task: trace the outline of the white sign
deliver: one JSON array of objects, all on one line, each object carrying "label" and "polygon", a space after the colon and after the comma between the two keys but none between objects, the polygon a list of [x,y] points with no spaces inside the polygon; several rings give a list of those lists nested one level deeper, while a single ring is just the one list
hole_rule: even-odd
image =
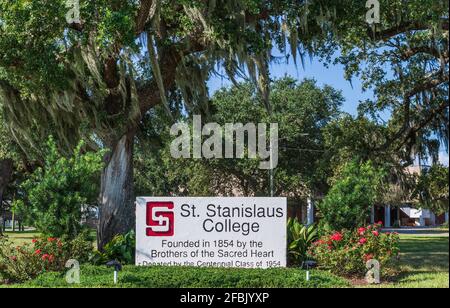
[{"label": "white sign", "polygon": [[162,265],[167,266],[224,267],[229,268],[259,268],[286,267],[286,236],[287,202],[286,198],[173,198],[168,197],[156,198],[142,198],[137,199],[136,222],[136,264],[142,266]]}]

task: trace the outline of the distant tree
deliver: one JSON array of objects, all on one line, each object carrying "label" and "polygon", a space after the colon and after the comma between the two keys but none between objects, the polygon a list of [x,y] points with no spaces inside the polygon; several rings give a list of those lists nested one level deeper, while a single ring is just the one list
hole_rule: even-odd
[{"label": "distant tree", "polygon": [[419,177],[416,189],[414,192],[413,197],[419,199],[418,207],[430,209],[437,214],[442,214],[449,211],[449,168],[439,164],[435,164],[429,169],[423,172]]},{"label": "distant tree", "polygon": [[[355,159],[362,164],[370,160],[378,168],[382,168],[388,171],[384,180],[389,186],[383,197],[388,202],[396,201],[400,202],[409,197],[416,184],[406,170],[418,156],[424,159],[432,158],[435,162],[443,145],[448,152],[449,120],[449,40],[448,1],[442,0],[393,1],[380,0],[380,23],[368,28],[353,18],[342,19],[332,38],[320,48],[319,54],[330,63],[344,65],[347,79],[351,82],[354,77],[362,80],[363,91],[371,90],[375,94],[370,98],[360,103],[357,117],[346,116],[330,124],[326,130],[325,135],[330,160],[336,168]],[[353,1],[347,2],[340,2],[342,10],[352,11]]]},{"label": "distant tree", "polygon": [[377,150],[390,136],[388,125],[376,121],[367,116],[361,115],[354,117],[350,115],[344,115],[338,119],[330,122],[324,130],[324,137],[327,151],[326,152],[325,160],[329,161],[334,173],[339,171],[340,167],[349,162],[357,162],[361,164],[371,161],[374,167],[382,169],[386,171],[383,180],[385,184],[383,193],[379,195],[377,203],[382,204],[400,205],[411,199],[411,194],[416,186],[416,178],[407,170],[410,163],[403,160],[404,156],[404,151],[391,151],[389,150],[381,152]]},{"label": "distant tree", "polygon": [[449,127],[449,22],[448,18],[449,0],[415,0],[411,1],[393,0],[380,0],[380,23],[368,29],[353,18],[342,19],[336,35],[340,38],[330,43],[324,51],[324,56],[331,59],[336,51],[340,53],[333,61],[344,65],[347,79],[358,78],[363,81],[363,90],[373,90],[375,96],[359,104],[359,112],[371,117],[385,126],[386,132],[385,139],[371,149],[377,155],[383,155],[388,152],[396,154],[404,165],[411,165],[418,155],[424,159],[437,157],[442,145],[448,145]]},{"label": "distant tree", "polygon": [[[226,123],[278,123],[282,138],[279,145],[279,163],[274,175],[274,189],[276,195],[287,194],[300,198],[305,197],[313,191],[326,191],[326,179],[330,167],[323,161],[325,146],[322,130],[327,124],[340,115],[340,109],[343,99],[341,93],[328,86],[320,88],[313,79],[297,82],[291,78],[284,78],[271,83],[270,96],[272,111],[270,115],[261,103],[257,90],[251,83],[243,83],[217,92],[209,102],[210,117],[205,116],[205,121],[217,123],[223,127]],[[160,123],[164,122],[164,115],[159,114],[148,124],[146,136],[139,135],[136,147],[135,166],[136,190],[144,193],[181,194],[195,196],[220,194],[232,195],[238,191],[245,195],[266,195],[270,193],[268,171],[259,169],[259,160],[251,159],[172,159],[169,149],[172,138],[168,133],[168,127],[161,129]],[[180,119],[189,123],[193,119],[188,116]],[[159,166],[152,169],[148,166]]]},{"label": "distant tree", "polygon": [[[30,173],[31,173],[39,166],[43,166],[43,158],[40,151],[41,147],[44,148],[45,140],[40,139],[38,134],[31,133],[30,137],[34,139],[35,147],[27,147],[18,142],[13,130],[10,128],[5,107],[0,100],[0,222],[3,218],[3,214],[7,211],[13,211],[12,204],[16,196],[20,195],[20,185]],[[3,225],[4,224],[0,224],[0,232]]]},{"label": "distant tree", "polygon": [[374,161],[391,161],[394,153],[390,152],[382,153],[376,153],[374,150],[386,140],[388,133],[386,126],[380,124],[366,116],[352,116],[348,114],[343,114],[342,116],[329,122],[323,131],[325,143],[328,150],[328,159],[332,161],[332,165],[338,167],[345,163],[353,160],[362,162],[370,160]]}]

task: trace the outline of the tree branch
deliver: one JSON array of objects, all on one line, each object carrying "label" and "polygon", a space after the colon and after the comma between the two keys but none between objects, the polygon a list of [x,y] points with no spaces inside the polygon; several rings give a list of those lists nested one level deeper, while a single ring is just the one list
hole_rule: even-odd
[{"label": "tree branch", "polygon": [[418,54],[422,53],[430,55],[437,59],[441,59],[441,56],[447,64],[449,58],[449,54],[448,50],[446,50],[442,52],[436,48],[435,48],[428,46],[418,46],[416,47],[412,47],[407,49],[401,54],[400,58],[404,61],[406,61]]},{"label": "tree branch", "polygon": [[412,127],[406,132],[405,136],[401,142],[396,148],[396,151],[399,151],[407,142],[428,125],[435,119],[435,117],[444,112],[449,106],[449,105],[448,101],[443,101],[439,106],[439,107],[430,112],[427,117],[416,125]]},{"label": "tree branch", "polygon": [[[416,21],[408,21],[410,22],[405,22],[394,27],[383,30],[373,33],[372,28],[368,28],[368,37],[375,37],[375,39],[388,40],[393,37],[406,32],[413,31],[427,30],[430,29],[430,26],[422,22]],[[449,24],[448,20],[444,20],[441,26],[442,30],[449,31]]]},{"label": "tree branch", "polygon": [[[182,44],[174,45],[169,49],[163,49],[160,54],[161,56],[160,61],[161,73],[165,90],[172,88],[175,84],[176,71],[184,56],[205,50],[206,47],[201,43],[199,38],[189,37]],[[145,114],[150,109],[161,103],[161,97],[159,88],[155,80],[151,80],[148,84],[138,89],[138,97],[140,106],[141,114]]]},{"label": "tree branch", "polygon": [[423,120],[419,122],[414,126],[410,128],[409,113],[409,107],[411,102],[411,98],[416,95],[423,92],[432,90],[441,85],[449,82],[449,75],[441,71],[432,75],[419,84],[414,87],[404,95],[405,117],[402,128],[385,142],[382,146],[377,149],[380,151],[385,151],[395,142],[403,136],[405,136],[396,150],[399,151],[408,141],[413,136],[426,127],[435,117],[443,112],[449,105],[448,101],[444,101],[435,109],[429,112],[427,117]]},{"label": "tree branch", "polygon": [[138,35],[142,33],[144,31],[146,23],[147,23],[150,16],[151,8],[153,4],[153,0],[140,0],[140,6],[136,19],[136,26],[135,33]]}]

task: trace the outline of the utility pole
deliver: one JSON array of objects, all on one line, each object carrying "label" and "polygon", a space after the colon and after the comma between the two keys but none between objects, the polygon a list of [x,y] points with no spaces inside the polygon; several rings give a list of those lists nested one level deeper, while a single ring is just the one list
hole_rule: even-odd
[{"label": "utility pole", "polygon": [[[271,155],[270,162],[270,168],[269,172],[270,180],[270,196],[273,197],[274,197],[274,177],[273,160]],[[271,150],[272,152],[272,147]]]},{"label": "utility pole", "polygon": [[[273,154],[274,149],[272,141],[272,139],[271,138],[269,143],[270,155],[270,164],[269,171],[270,193],[270,197],[274,197],[275,192],[274,191],[274,167],[273,158],[274,152]],[[278,141],[282,140],[283,139],[278,139]]]},{"label": "utility pole", "polygon": [[[270,152],[270,168],[269,172],[270,192],[270,197],[274,197],[275,194],[274,189],[274,173],[273,154],[273,147],[272,140],[270,140],[270,146],[269,144]],[[305,137],[309,136],[311,134],[307,133],[303,133],[305,134],[300,134],[300,136]],[[277,140],[280,141],[287,139],[288,138],[281,138]],[[278,147],[279,148],[280,148],[279,144]]]}]

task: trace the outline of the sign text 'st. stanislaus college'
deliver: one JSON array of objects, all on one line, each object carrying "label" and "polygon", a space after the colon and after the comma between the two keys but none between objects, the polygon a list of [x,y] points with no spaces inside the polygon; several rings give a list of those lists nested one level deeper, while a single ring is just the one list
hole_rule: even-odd
[{"label": "sign text 'st. stanislaus college'", "polygon": [[286,236],[287,202],[286,198],[172,198],[168,197],[156,198],[143,198],[137,198],[136,251],[136,264],[145,266],[154,265],[177,266],[228,267],[255,268],[286,267]]}]

